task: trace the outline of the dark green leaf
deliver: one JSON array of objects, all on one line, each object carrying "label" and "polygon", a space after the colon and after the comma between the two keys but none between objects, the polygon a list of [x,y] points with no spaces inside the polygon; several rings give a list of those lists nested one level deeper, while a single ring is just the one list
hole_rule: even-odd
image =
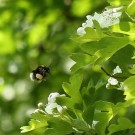
[{"label": "dark green leaf", "polygon": [[49,127],[45,132],[45,135],[62,135],[69,134],[73,132],[72,126],[67,122],[58,118],[52,117],[54,118],[52,118],[48,121],[49,125],[50,129]]}]

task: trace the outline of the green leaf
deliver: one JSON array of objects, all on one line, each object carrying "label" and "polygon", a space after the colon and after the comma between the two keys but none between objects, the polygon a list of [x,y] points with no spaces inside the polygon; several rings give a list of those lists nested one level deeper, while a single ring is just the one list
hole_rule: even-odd
[{"label": "green leaf", "polygon": [[133,99],[131,98],[135,98],[135,84],[134,86],[135,82],[135,76],[132,76],[130,77],[124,81],[124,87],[126,87],[126,90],[124,91],[124,95],[126,95],[125,99],[128,100]]},{"label": "green leaf", "polygon": [[75,53],[74,55],[73,53],[71,57],[72,59],[73,60],[77,63],[73,65],[71,69],[72,72],[74,72],[81,68],[82,67],[87,65],[93,63],[95,58],[87,54],[79,53]]},{"label": "green leaf", "polygon": [[129,43],[129,39],[125,37],[120,38],[112,37],[107,37],[109,38],[105,38],[99,42],[100,46],[99,50],[94,54],[99,57],[99,59],[98,63],[101,62],[102,62],[108,59],[117,51],[125,46]]},{"label": "green leaf", "polygon": [[95,104],[95,106],[97,110],[106,111],[113,113],[113,111],[114,107],[115,107],[113,103],[105,101],[97,101]]},{"label": "green leaf", "polygon": [[45,130],[45,127],[49,126],[48,125],[46,116],[40,113],[37,112],[32,114],[32,118],[29,123],[29,126],[25,126],[21,127],[21,131],[22,129],[21,133],[23,133],[38,129],[44,127]]},{"label": "green leaf", "polygon": [[96,122],[97,120],[97,124],[95,126],[96,133],[100,135],[105,135],[105,132],[110,120],[110,119],[112,116],[110,113],[106,112],[99,112],[95,114],[94,119]]},{"label": "green leaf", "polygon": [[117,125],[115,124],[111,124],[108,129],[109,130],[109,134],[107,135],[111,135],[111,134],[119,131],[128,129],[135,128],[135,124],[134,124],[128,119],[124,117],[122,117],[118,119],[118,124]]},{"label": "green leaf", "polygon": [[85,121],[90,125],[92,125],[92,123],[93,121],[95,108],[93,104],[93,106],[91,105],[92,106],[88,106],[86,107],[88,108],[84,109],[83,114],[82,114]]},{"label": "green leaf", "polygon": [[119,50],[112,56],[111,60],[119,65],[126,66],[124,67],[131,65],[135,63],[135,60],[133,59],[135,48],[133,46],[129,45],[128,45],[123,48]]},{"label": "green leaf", "polygon": [[94,28],[95,28],[97,33],[99,37],[103,38],[104,36],[103,31],[102,31],[100,26],[98,22],[95,20],[93,20]]},{"label": "green leaf", "polygon": [[135,16],[135,0],[132,0],[132,1],[127,8],[127,13],[134,18]]},{"label": "green leaf", "polygon": [[64,82],[62,86],[64,90],[75,102],[76,103],[81,101],[82,99],[81,100],[80,89],[82,83],[83,77],[83,76],[82,72],[77,72],[73,74],[70,78],[70,83]]},{"label": "green leaf", "polygon": [[71,124],[65,121],[60,119],[61,118],[52,117],[48,122],[50,128],[49,128],[45,131],[45,135],[60,135],[69,134],[73,132],[72,126],[70,125]]},{"label": "green leaf", "polygon": [[128,22],[121,22],[118,24],[114,25],[110,27],[110,30],[113,32],[119,33],[126,34],[132,37],[133,38],[134,37],[135,39],[135,32],[134,34],[135,24],[134,23]]},{"label": "green leaf", "polygon": [[98,58],[96,62],[97,64],[101,64],[101,62],[103,62],[108,59],[116,52],[120,49],[122,48],[128,44],[130,40],[126,37],[106,37],[100,40],[101,41],[96,41],[81,45],[81,49],[86,52],[92,55],[95,55],[95,59],[96,57]]},{"label": "green leaf", "polygon": [[98,121],[98,122],[95,126],[96,133],[101,135],[105,135],[105,132],[110,120],[111,120],[113,116],[114,104],[109,102],[101,101],[97,101],[95,105],[95,110],[96,110],[94,118],[94,120]]},{"label": "green leaf", "polygon": [[129,5],[131,1],[132,0],[107,0],[111,5],[116,6],[120,6],[123,5],[121,6],[125,5]]},{"label": "green leaf", "polygon": [[[103,31],[99,31],[99,29],[99,27],[96,28],[98,28],[97,30],[94,29],[90,27],[89,27],[85,29],[86,33],[86,34],[82,36],[78,36],[78,35],[74,37],[70,38],[73,40],[79,43],[84,43],[94,41],[98,41],[102,38],[106,36],[106,35],[101,32]],[[97,26],[97,24],[97,23],[94,24]]]},{"label": "green leaf", "polygon": [[98,51],[100,48],[101,50],[101,47],[99,43],[99,41],[92,41],[94,42],[87,43],[80,45],[80,48],[85,52],[93,56],[97,50]]},{"label": "green leaf", "polygon": [[23,133],[27,132],[38,129],[43,127],[47,127],[49,125],[46,123],[44,123],[37,120],[31,119],[29,123],[29,126],[24,126],[19,129],[21,129],[21,133]]},{"label": "green leaf", "polygon": [[61,96],[62,97],[58,97],[56,100],[56,102],[60,105],[65,106],[70,109],[74,109],[74,106],[75,104],[73,99],[69,97]]},{"label": "green leaf", "polygon": [[79,119],[74,119],[72,122],[72,126],[76,128],[78,130],[84,131],[88,131],[89,129],[88,125],[83,121]]},{"label": "green leaf", "polygon": [[95,89],[93,85],[94,85],[92,79],[89,83],[87,88],[83,88],[82,92],[81,93],[83,100],[83,114],[82,114],[84,119],[88,124],[92,125],[92,123],[94,115],[94,111],[95,107],[94,108],[95,96]]}]

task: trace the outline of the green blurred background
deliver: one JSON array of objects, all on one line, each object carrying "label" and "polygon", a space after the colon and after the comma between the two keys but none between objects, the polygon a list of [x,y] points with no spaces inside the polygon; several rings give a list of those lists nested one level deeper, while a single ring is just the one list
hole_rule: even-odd
[{"label": "green blurred background", "polygon": [[[30,115],[36,107],[37,103],[40,102],[46,103],[49,93],[56,91],[62,92],[62,88],[61,85],[63,81],[68,81],[70,73],[69,69],[73,63],[69,57],[72,53],[80,51],[77,45],[69,38],[76,33],[76,29],[86,20],[85,15],[92,14],[96,11],[102,11],[107,4],[104,0],[39,0],[0,0],[0,135],[20,135],[20,127],[26,125],[30,118]],[[29,73],[39,65],[45,65],[50,67],[51,73],[48,77],[47,80],[41,83],[32,82],[29,77]]]}]

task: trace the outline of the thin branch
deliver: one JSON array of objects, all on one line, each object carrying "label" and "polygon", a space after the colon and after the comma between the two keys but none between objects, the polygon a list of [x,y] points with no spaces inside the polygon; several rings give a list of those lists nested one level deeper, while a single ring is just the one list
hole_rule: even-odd
[{"label": "thin branch", "polygon": [[[102,66],[101,68],[104,73],[107,73],[105,74],[116,79],[127,79],[129,77],[122,77],[109,74]],[[133,75],[134,75],[134,74],[133,73]]]}]

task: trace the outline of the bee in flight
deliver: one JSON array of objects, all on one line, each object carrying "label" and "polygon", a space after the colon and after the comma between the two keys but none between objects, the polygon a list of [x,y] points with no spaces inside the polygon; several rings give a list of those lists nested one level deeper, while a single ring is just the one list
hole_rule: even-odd
[{"label": "bee in flight", "polygon": [[43,81],[47,76],[50,72],[50,69],[47,67],[43,65],[39,66],[34,70],[30,73],[30,79],[33,81],[37,81],[39,83]]}]

